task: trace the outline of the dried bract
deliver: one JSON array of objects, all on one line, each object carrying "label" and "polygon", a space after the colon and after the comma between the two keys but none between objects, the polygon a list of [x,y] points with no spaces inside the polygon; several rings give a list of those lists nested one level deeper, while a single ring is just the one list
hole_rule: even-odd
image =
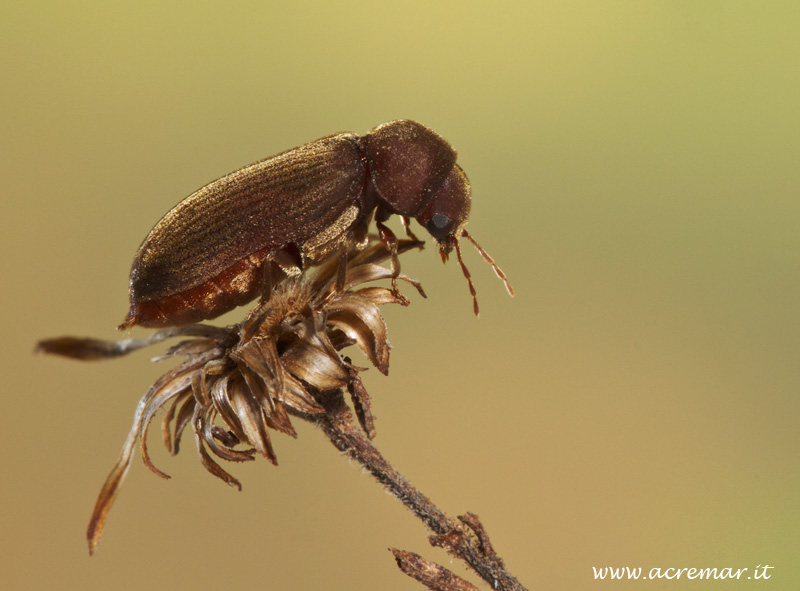
[{"label": "dried bract", "polygon": [[[114,358],[173,337],[185,337],[155,361],[183,357],[184,361],[160,377],[138,403],[133,424],[117,462],[103,486],[92,515],[87,535],[91,553],[96,547],[109,510],[131,464],[133,453],[138,442],[144,463],[159,476],[170,477],[152,464],[147,448],[147,433],[158,410],[166,408],[161,430],[164,443],[171,454],[177,454],[184,431],[190,427],[201,462],[208,471],[239,490],[241,483],[219,465],[218,459],[236,462],[253,460],[258,453],[277,465],[277,460],[270,438],[270,430],[296,436],[289,415],[311,420],[325,411],[315,398],[322,391],[348,390],[363,429],[370,437],[375,435],[369,398],[359,376],[360,369],[339,351],[355,344],[381,373],[388,373],[389,349],[386,326],[378,306],[390,303],[408,305],[408,299],[392,289],[362,284],[392,277],[392,271],[378,264],[391,255],[383,244],[375,241],[362,251],[352,250],[348,255],[344,285],[337,285],[339,265],[335,259],[301,277],[288,279],[273,288],[270,298],[256,305],[241,324],[226,328],[200,324],[160,330],[145,339],[130,339],[114,342],[65,337],[41,341],[37,350],[82,360]],[[398,253],[423,245],[418,240],[400,240]],[[402,279],[414,285],[424,297],[420,284],[402,275]]]}]

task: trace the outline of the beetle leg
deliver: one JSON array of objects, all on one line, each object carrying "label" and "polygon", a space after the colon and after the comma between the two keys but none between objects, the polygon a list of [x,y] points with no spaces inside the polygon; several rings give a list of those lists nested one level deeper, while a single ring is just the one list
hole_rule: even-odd
[{"label": "beetle leg", "polygon": [[348,254],[347,251],[347,245],[343,244],[340,251],[339,261],[337,271],[337,276],[335,290],[337,293],[341,293],[345,291],[346,278]]},{"label": "beetle leg", "polygon": [[299,252],[292,251],[292,244],[285,247],[271,251],[268,258],[285,274],[292,277],[299,276],[302,272],[304,265],[302,257]]},{"label": "beetle leg", "polygon": [[261,304],[271,299],[272,287],[272,262],[268,260],[265,260],[262,267],[261,288]]},{"label": "beetle leg", "polygon": [[374,215],[376,222],[385,222],[390,218],[393,213],[392,211],[382,206],[378,205]]},{"label": "beetle leg", "polygon": [[406,216],[400,216],[400,219],[403,226],[406,234],[408,238],[416,242],[419,242],[419,240],[415,234],[411,231],[410,224],[410,219]]},{"label": "beetle leg", "polygon": [[392,284],[392,290],[397,297],[399,293],[397,286],[397,278],[400,273],[400,264],[397,246],[397,237],[389,228],[379,221],[376,225],[379,233],[380,239],[385,246],[390,252],[391,256]]},{"label": "beetle leg", "polygon": [[336,279],[334,289],[326,296],[322,302],[314,306],[314,311],[318,312],[324,309],[337,295],[341,294],[345,291],[347,276],[346,278],[348,258],[348,250],[347,243],[343,243],[339,251],[339,258],[336,270]]},{"label": "beetle leg", "polygon": [[302,274],[302,263],[295,254],[286,247],[270,251],[264,260],[261,269],[261,303],[271,300],[272,290],[273,286],[280,284],[281,280],[288,276],[294,277]]},{"label": "beetle leg", "polygon": [[369,227],[371,219],[371,215],[356,222],[349,231],[348,239],[351,243],[356,244],[359,250],[366,248],[369,241]]}]

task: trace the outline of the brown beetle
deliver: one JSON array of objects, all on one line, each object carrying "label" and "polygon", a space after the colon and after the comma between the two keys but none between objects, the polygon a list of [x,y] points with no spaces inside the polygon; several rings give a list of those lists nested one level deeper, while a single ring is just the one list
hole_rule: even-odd
[{"label": "brown beetle", "polygon": [[341,256],[340,277],[344,275],[347,245],[365,242],[373,211],[381,239],[392,251],[392,267],[395,278],[399,272],[395,235],[383,224],[393,213],[400,216],[410,237],[409,218],[415,218],[436,239],[444,262],[454,247],[479,312],[474,288],[462,259],[458,241],[462,236],[472,241],[513,294],[513,290],[501,270],[465,229],[470,207],[469,180],[456,162],[456,153],[446,140],[425,126],[407,119],[381,124],[362,137],[348,132],[331,135],[260,161],[229,174],[196,191],[169,211],[149,233],[134,257],[130,278],[130,309],[121,328],[178,326],[214,318],[261,295],[266,298],[275,275],[294,275],[333,256]]}]

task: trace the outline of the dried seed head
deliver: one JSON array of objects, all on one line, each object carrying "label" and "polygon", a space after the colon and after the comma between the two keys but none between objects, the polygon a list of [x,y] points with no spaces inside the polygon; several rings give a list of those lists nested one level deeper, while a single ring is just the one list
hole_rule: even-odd
[{"label": "dried seed head", "polygon": [[[144,463],[159,476],[170,477],[152,464],[147,449],[147,434],[154,417],[161,407],[167,409],[161,427],[164,444],[173,455],[178,453],[183,432],[190,426],[201,462],[208,471],[239,490],[241,483],[219,465],[217,458],[235,462],[253,460],[257,453],[278,464],[270,437],[271,430],[296,436],[289,415],[309,420],[325,412],[315,398],[322,391],[348,389],[365,433],[375,436],[369,398],[359,376],[360,369],[339,353],[345,347],[355,344],[381,373],[388,373],[389,347],[385,322],[378,307],[388,303],[408,304],[408,300],[398,292],[378,286],[361,287],[365,283],[392,277],[392,272],[378,264],[390,256],[383,245],[376,241],[363,250],[350,251],[343,288],[336,288],[338,261],[328,262],[311,275],[288,279],[274,288],[270,299],[255,306],[241,325],[222,328],[199,324],[186,327],[159,330],[146,339],[130,339],[114,342],[66,337],[39,342],[37,350],[82,360],[113,358],[173,337],[187,337],[154,361],[185,356],[185,360],[158,379],[139,402],[132,427],[119,458],[101,490],[87,533],[91,553],[96,547],[109,510],[129,467],[138,441]],[[419,241],[407,240],[398,242],[399,253],[422,245]],[[421,291],[418,283],[404,276],[399,276]]]}]

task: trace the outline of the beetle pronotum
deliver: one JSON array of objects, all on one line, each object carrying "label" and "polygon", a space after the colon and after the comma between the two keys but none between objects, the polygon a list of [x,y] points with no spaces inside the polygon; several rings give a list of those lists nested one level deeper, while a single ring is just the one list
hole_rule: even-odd
[{"label": "beetle pronotum", "polygon": [[459,238],[467,237],[504,282],[510,294],[514,293],[505,275],[465,229],[470,208],[470,187],[466,175],[456,163],[456,153],[446,140],[425,126],[407,119],[381,124],[362,137],[349,132],[330,135],[237,170],[199,189],[170,210],[148,234],[134,257],[130,278],[130,309],[121,328],[178,326],[213,318],[261,295],[268,297],[273,274],[294,275],[333,256],[340,256],[342,277],[347,245],[366,242],[369,223],[374,213],[381,239],[392,252],[393,277],[399,273],[395,235],[383,223],[393,214],[400,216],[408,233],[409,218],[415,218],[436,240],[444,262],[454,247],[478,312],[476,293],[460,251]]}]

